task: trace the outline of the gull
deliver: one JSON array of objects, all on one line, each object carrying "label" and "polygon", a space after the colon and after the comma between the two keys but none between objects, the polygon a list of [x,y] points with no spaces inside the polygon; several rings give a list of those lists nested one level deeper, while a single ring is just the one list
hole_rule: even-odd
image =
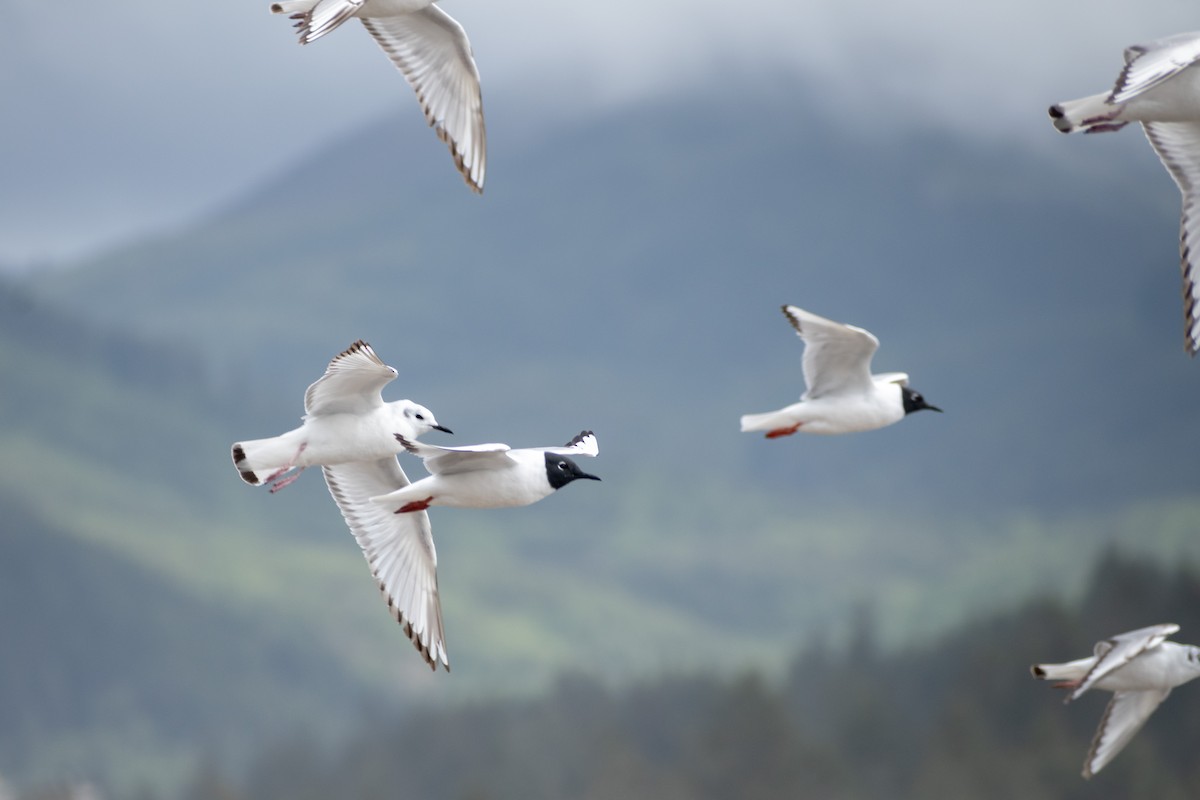
[{"label": "gull", "polygon": [[1193,357],[1200,348],[1200,284],[1197,280],[1195,256],[1200,240],[1200,215],[1196,211],[1200,196],[1200,66],[1200,32],[1179,34],[1126,49],[1124,55],[1125,65],[1110,91],[1053,105],[1048,109],[1055,127],[1064,134],[1082,130],[1086,133],[1116,131],[1131,122],[1140,122],[1151,145],[1179,188],[1183,198],[1180,241],[1185,331],[1184,350]]},{"label": "gull", "polygon": [[879,344],[878,339],[868,331],[858,327],[832,321],[791,305],[785,305],[782,310],[804,342],[803,371],[807,389],[798,402],[776,411],[741,416],[741,431],[766,431],[766,438],[776,438],[800,432],[818,434],[837,434],[875,429],[895,423],[911,412],[925,409],[941,412],[941,409],[926,403],[922,395],[909,387],[907,374],[898,372],[873,375],[870,371],[870,362]]},{"label": "gull", "polygon": [[371,498],[374,503],[394,510],[394,514],[401,516],[436,506],[483,508],[511,507],[532,504],[577,479],[601,480],[596,476],[583,472],[570,456],[597,456],[598,450],[597,439],[591,431],[584,431],[562,447],[512,449],[506,444],[492,443],[453,448],[439,447],[415,442],[400,434],[395,437],[409,452],[420,457],[431,474],[425,478]]},{"label": "gull", "polygon": [[415,91],[427,121],[441,140],[449,146],[457,168],[473,192],[482,193],[486,166],[486,143],[479,75],[465,31],[457,21],[434,5],[435,0],[286,0],[270,5],[271,13],[290,15],[296,22],[300,44],[309,44],[330,32],[352,17],[358,18]]},{"label": "gull", "polygon": [[1055,687],[1072,690],[1064,702],[1070,702],[1093,688],[1114,692],[1097,730],[1084,763],[1082,774],[1085,779],[1097,773],[1125,747],[1173,688],[1200,676],[1200,648],[1165,640],[1180,629],[1177,624],[1159,624],[1120,634],[1097,643],[1091,657],[1059,664],[1034,664],[1031,669],[1036,678],[1055,681]]},{"label": "gull", "polygon": [[438,423],[427,408],[409,400],[383,402],[381,389],[397,377],[398,371],[382,362],[367,342],[359,340],[331,360],[324,375],[308,387],[305,394],[305,413],[301,426],[276,437],[238,442],[232,445],[233,462],[243,480],[253,485],[272,484],[272,494],[295,481],[306,467],[314,464],[329,465],[349,462],[378,460],[404,451],[395,438],[396,431],[414,439],[431,430],[452,432]]}]

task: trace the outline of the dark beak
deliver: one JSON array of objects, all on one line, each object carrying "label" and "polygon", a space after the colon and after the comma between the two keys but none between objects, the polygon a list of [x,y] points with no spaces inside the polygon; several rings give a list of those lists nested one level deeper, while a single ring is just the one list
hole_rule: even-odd
[{"label": "dark beak", "polygon": [[927,404],[923,407],[926,409],[941,413],[944,411],[940,408],[932,405]]},{"label": "dark beak", "polygon": [[453,434],[453,431],[446,427],[441,425],[433,425],[432,428],[439,431],[444,432],[448,434]]},{"label": "dark beak", "polygon": [[602,480],[599,477],[588,473],[579,472],[576,478],[589,479],[598,481]]}]

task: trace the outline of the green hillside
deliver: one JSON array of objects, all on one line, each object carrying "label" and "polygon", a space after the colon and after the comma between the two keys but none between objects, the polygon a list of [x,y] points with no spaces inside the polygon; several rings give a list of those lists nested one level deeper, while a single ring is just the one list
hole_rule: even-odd
[{"label": "green hillside", "polygon": [[[885,645],[927,640],[972,614],[1015,606],[1035,591],[1077,596],[1093,557],[1114,542],[1164,562],[1196,557],[1200,509],[1191,460],[1200,443],[1194,408],[1200,372],[1180,351],[1175,191],[1152,158],[1129,162],[1125,139],[1075,142],[1074,155],[1051,158],[969,144],[941,135],[871,142],[834,128],[819,106],[743,94],[736,109],[719,93],[630,108],[535,141],[506,141],[502,116],[488,123],[495,162],[482,200],[445,178],[445,165],[407,161],[391,121],[367,128],[195,227],[1,289],[0,502],[25,556],[0,560],[0,587],[52,587],[58,561],[75,572],[95,563],[87,607],[145,635],[120,649],[136,658],[86,686],[88,698],[125,697],[68,718],[49,713],[57,695],[0,687],[22,710],[0,721],[0,774],[19,783],[67,769],[129,786],[148,774],[179,776],[208,751],[241,747],[258,729],[303,719],[336,729],[362,714],[419,701],[443,704],[538,691],[565,669],[594,668],[616,683],[670,670],[782,669],[798,641],[837,634],[864,604],[876,608]],[[432,515],[453,674],[430,675],[384,610],[362,559],[314,470],[274,497],[240,483],[229,461],[229,443],[294,426],[305,389],[333,355],[361,336],[402,374],[384,395],[428,404],[460,443],[556,444],[589,427],[599,434],[601,483],[570,487],[534,507],[491,512],[436,509]],[[869,435],[772,441],[737,433],[738,414],[781,406],[800,393],[800,345],[777,310],[786,301],[872,329],[883,340],[875,368],[904,370],[945,415],[923,414]],[[49,600],[0,612],[21,617],[18,644],[66,646],[80,621]],[[165,608],[200,636],[164,631]],[[47,651],[46,663],[75,665],[67,653]],[[165,706],[154,686],[178,688]],[[803,98],[805,86],[774,87]],[[197,664],[188,677],[167,667]]]}]

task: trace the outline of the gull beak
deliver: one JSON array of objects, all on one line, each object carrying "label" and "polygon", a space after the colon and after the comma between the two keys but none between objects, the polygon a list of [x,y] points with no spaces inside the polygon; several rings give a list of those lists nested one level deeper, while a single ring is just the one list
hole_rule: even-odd
[{"label": "gull beak", "polygon": [[944,411],[940,408],[932,405],[926,404],[924,409],[930,410],[941,413]]},{"label": "gull beak", "polygon": [[436,425],[432,426],[432,430],[437,430],[449,434],[453,434],[453,431],[446,427],[442,425]]},{"label": "gull beak", "polygon": [[599,481],[602,479],[600,477],[590,474],[581,472],[575,477],[579,478],[588,479]]}]

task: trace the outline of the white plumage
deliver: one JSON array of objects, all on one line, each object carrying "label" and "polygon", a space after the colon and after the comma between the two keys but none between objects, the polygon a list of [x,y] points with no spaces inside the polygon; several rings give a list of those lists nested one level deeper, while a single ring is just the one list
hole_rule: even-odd
[{"label": "white plumage", "polygon": [[1031,668],[1035,677],[1056,682],[1056,687],[1071,690],[1065,702],[1073,700],[1093,688],[1113,692],[1113,697],[1105,711],[1084,763],[1082,777],[1089,778],[1099,771],[1127,745],[1173,688],[1200,676],[1200,648],[1165,640],[1180,629],[1176,624],[1160,624],[1116,635],[1097,643],[1092,656],[1065,663],[1035,665]]},{"label": "white plumage", "polygon": [[301,43],[308,44],[327,34],[352,17],[357,17],[414,90],[428,123],[449,147],[456,166],[471,189],[477,193],[482,192],[486,173],[486,140],[479,75],[467,36],[459,23],[435,5],[433,0],[290,0],[271,4],[271,11],[296,19]]},{"label": "white plumage", "polygon": [[1151,145],[1180,190],[1182,197],[1180,248],[1186,351],[1193,356],[1200,348],[1200,288],[1195,260],[1200,256],[1200,214],[1197,210],[1200,191],[1200,33],[1185,33],[1125,49],[1125,67],[1110,91],[1053,105],[1049,112],[1057,129],[1065,133],[1080,131],[1094,133],[1118,130],[1131,122],[1140,122]]}]

